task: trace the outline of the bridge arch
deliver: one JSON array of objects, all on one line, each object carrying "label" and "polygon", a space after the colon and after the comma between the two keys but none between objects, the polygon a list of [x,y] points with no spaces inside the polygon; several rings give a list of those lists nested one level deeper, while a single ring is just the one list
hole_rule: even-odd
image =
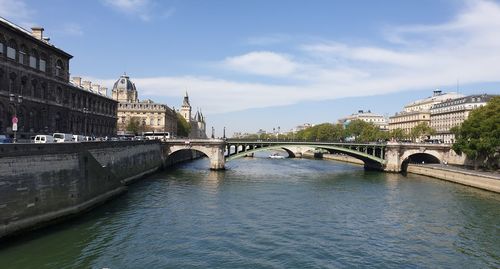
[{"label": "bridge arch", "polygon": [[200,145],[195,145],[185,144],[187,145],[180,146],[178,145],[170,147],[170,149],[166,157],[168,163],[169,158],[177,153],[184,151],[194,151],[199,152],[209,158],[210,162],[210,169],[215,170],[219,170],[224,169],[225,162],[222,149],[218,147],[212,147]]},{"label": "bridge arch", "polygon": [[[365,168],[380,170],[383,170],[385,162],[381,155],[379,157],[366,153],[360,152],[356,150],[338,146],[320,145],[307,145],[307,147],[315,149],[322,149],[326,150],[331,153],[342,153],[355,158],[362,160],[365,164]],[[295,156],[291,148],[297,147],[297,145],[291,144],[277,144],[279,145],[258,146],[254,148],[239,152],[235,152],[235,153],[231,155],[226,157],[227,162],[228,161],[243,157],[249,154],[264,151],[282,149],[288,152],[290,156]]]},{"label": "bridge arch", "polygon": [[434,164],[439,164],[443,158],[442,154],[438,152],[432,150],[428,151],[414,150],[407,150],[401,157],[401,162],[399,166],[400,166],[401,171],[406,172],[408,164],[412,163],[416,163],[418,164],[422,163],[429,164],[436,163]]}]

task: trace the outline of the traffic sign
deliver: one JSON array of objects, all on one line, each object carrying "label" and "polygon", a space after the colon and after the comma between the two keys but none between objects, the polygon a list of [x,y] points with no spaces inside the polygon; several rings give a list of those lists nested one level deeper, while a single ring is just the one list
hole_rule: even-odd
[{"label": "traffic sign", "polygon": [[17,123],[13,123],[12,127],[12,131],[17,131],[18,128]]},{"label": "traffic sign", "polygon": [[15,116],[12,117],[12,122],[13,124],[17,124],[18,122],[18,118]]}]

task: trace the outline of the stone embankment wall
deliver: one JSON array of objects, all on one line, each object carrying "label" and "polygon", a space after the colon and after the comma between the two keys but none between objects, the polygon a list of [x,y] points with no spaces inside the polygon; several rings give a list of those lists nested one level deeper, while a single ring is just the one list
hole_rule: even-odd
[{"label": "stone embankment wall", "polygon": [[498,193],[500,193],[500,175],[497,176],[480,173],[475,173],[474,171],[470,171],[456,170],[452,168],[441,167],[421,165],[409,164],[407,168],[407,172],[417,174],[428,176],[456,183],[473,187]]},{"label": "stone embankment wall", "polygon": [[[339,161],[344,162],[361,165],[364,165],[364,162],[361,160],[347,155],[339,154],[320,154],[321,158],[331,160]],[[303,157],[312,158],[316,157],[315,156],[315,154],[311,152],[305,152],[304,154],[303,152]]]},{"label": "stone embankment wall", "polygon": [[80,213],[125,191],[127,183],[144,175],[155,171],[163,165],[163,155],[160,143],[153,141],[137,141],[123,142],[112,142],[57,143],[49,144],[19,144],[1,145],[0,150],[0,238],[24,230],[37,227],[62,218]]}]

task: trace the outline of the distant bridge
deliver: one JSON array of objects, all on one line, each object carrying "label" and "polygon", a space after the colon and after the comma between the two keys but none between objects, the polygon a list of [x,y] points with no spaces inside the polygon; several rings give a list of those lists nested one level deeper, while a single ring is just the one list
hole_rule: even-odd
[{"label": "distant bridge", "polygon": [[309,142],[283,141],[262,141],[204,139],[202,140],[170,140],[164,143],[164,153],[167,157],[178,152],[185,150],[194,150],[202,153],[210,159],[210,168],[214,170],[224,169],[226,162],[262,151],[275,150],[283,150],[288,153],[288,157],[292,158],[302,154],[308,151],[315,151],[320,150],[334,153],[347,155],[363,161],[365,168],[395,172],[399,172],[405,169],[405,165],[411,162],[439,163],[444,162],[452,164],[463,164],[465,161],[465,156],[458,155],[451,149],[451,145],[447,144],[426,144],[404,143],[339,143],[321,142],[313,141]]}]

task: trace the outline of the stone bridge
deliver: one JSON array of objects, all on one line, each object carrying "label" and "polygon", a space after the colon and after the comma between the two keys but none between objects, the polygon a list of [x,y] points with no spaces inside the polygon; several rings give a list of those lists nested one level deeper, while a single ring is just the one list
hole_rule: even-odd
[{"label": "stone bridge", "polygon": [[451,164],[463,165],[465,162],[465,155],[458,155],[451,149],[451,145],[447,144],[426,144],[404,143],[385,143],[381,144],[375,143],[340,143],[316,142],[272,141],[219,140],[217,139],[208,139],[204,140],[170,140],[164,143],[164,153],[167,158],[171,155],[184,150],[192,150],[200,152],[205,155],[210,159],[210,169],[217,170],[225,169],[225,162],[253,154],[260,151],[277,150],[285,150],[290,158],[302,155],[305,151],[319,151],[337,154],[344,154],[362,160],[366,169],[373,169],[391,172],[399,172],[405,170],[408,163],[438,163],[445,162]]}]

